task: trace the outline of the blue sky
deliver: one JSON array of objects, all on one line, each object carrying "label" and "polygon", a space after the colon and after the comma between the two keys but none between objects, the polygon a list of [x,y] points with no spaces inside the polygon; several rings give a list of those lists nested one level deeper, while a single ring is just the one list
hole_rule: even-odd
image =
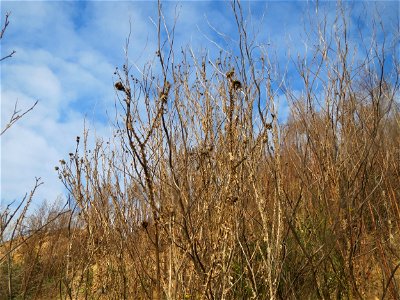
[{"label": "blue sky", "polygon": [[[5,126],[17,99],[20,109],[29,107],[35,100],[39,100],[38,107],[1,137],[1,200],[3,206],[15,199],[20,199],[33,186],[35,175],[45,181],[36,194],[36,203],[45,200],[51,202],[65,192],[54,169],[60,159],[65,158],[75,149],[75,137],[82,134],[85,121],[93,136],[106,138],[111,136],[112,129],[110,117],[114,112],[115,92],[113,88],[115,67],[123,65],[124,59],[124,47],[131,20],[132,30],[130,49],[130,61],[140,67],[154,58],[156,47],[156,29],[152,21],[157,19],[157,2],[150,1],[1,1],[1,20],[3,24],[5,12],[11,11],[10,24],[1,43],[1,57],[16,49],[17,54],[1,63],[1,129]],[[206,49],[211,56],[219,50],[210,40],[216,41],[223,47],[235,51],[236,27],[229,3],[221,1],[188,1],[176,2],[168,1],[163,3],[166,20],[172,25],[176,10],[179,12],[175,44],[177,50],[188,45],[200,53]],[[275,54],[280,65],[285,66],[292,56],[302,55],[306,52],[304,25],[309,10],[312,20],[315,13],[315,3],[302,1],[242,2],[246,11],[250,8],[254,30],[259,31],[258,42],[270,45],[269,51]],[[353,45],[360,43],[356,36],[358,28],[368,36],[372,27],[372,15],[377,12],[384,16],[383,21],[388,33],[398,30],[399,2],[395,1],[375,2],[346,2],[350,16]],[[335,2],[321,2],[319,9],[325,11],[330,21],[334,18]],[[291,65],[287,76],[294,88],[302,89]],[[280,108],[283,121],[288,111],[283,98]],[[217,36],[213,27],[232,38],[225,40]]]}]

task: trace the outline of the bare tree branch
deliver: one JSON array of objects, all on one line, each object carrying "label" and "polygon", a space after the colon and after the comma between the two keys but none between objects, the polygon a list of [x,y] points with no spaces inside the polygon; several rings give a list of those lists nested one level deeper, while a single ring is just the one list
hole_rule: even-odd
[{"label": "bare tree branch", "polygon": [[[4,35],[9,24],[9,17],[11,13],[9,12],[7,12],[5,17],[5,21],[3,26],[1,30],[0,36],[0,40],[2,39]],[[15,50],[11,50],[13,51],[9,54],[5,56],[0,59],[0,62],[8,58],[11,58],[16,52]]]},{"label": "bare tree branch", "polygon": [[14,110],[10,118],[10,119],[3,130],[1,131],[0,136],[2,135],[12,126],[19,120],[28,113],[32,110],[33,110],[36,105],[38,104],[38,100],[36,100],[34,104],[31,107],[19,114],[21,111],[17,109],[17,107],[18,101],[16,101],[14,106]]}]

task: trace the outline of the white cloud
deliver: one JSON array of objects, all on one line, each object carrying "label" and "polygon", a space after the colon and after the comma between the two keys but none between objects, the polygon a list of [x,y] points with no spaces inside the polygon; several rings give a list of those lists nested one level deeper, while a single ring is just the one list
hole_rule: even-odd
[{"label": "white cloud", "polygon": [[[45,105],[57,106],[57,103],[48,103],[60,100],[61,92],[61,85],[59,80],[55,74],[45,65],[34,66],[27,64],[14,64],[16,65],[9,64],[4,69],[4,73],[6,74],[4,82],[8,89],[14,90],[29,96],[41,99],[42,98],[48,101]],[[4,99],[4,101],[8,101],[11,99]]]},{"label": "white cloud", "polygon": [[40,188],[36,196],[39,199],[46,199],[53,201],[62,192],[62,187],[55,177],[54,165],[59,153],[57,148],[48,141],[45,137],[31,129],[25,127],[18,124],[7,134],[2,139],[2,169],[1,184],[3,188],[1,197],[6,200],[21,199],[26,192],[29,192],[33,185],[35,177],[40,177],[45,181],[45,185]]},{"label": "white cloud", "polygon": [[[4,127],[13,111],[15,100],[20,109],[28,108],[38,98],[39,103],[34,110],[23,118],[1,137],[1,201],[4,205],[15,199],[21,199],[33,186],[35,177],[41,177],[45,184],[38,189],[35,199],[37,203],[45,199],[51,202],[60,194],[65,191],[54,169],[59,159],[64,158],[75,148],[75,139],[77,135],[82,135],[84,119],[91,111],[96,116],[86,118],[91,126],[105,135],[107,131],[107,124],[97,122],[96,107],[104,112],[107,105],[111,107],[113,102],[112,79],[113,66],[105,55],[94,49],[75,30],[69,5],[60,3],[51,4],[40,2],[25,4],[8,2],[8,6],[1,9],[12,11],[12,17],[6,41],[10,48],[17,50],[17,55],[1,64],[1,126]],[[78,103],[83,100],[87,103]]]},{"label": "white cloud", "polygon": [[[1,199],[7,201],[21,197],[32,186],[35,176],[42,177],[46,184],[39,189],[37,198],[52,201],[63,189],[53,169],[58,160],[67,156],[75,147],[75,137],[82,134],[84,119],[98,136],[110,135],[106,111],[112,114],[114,110],[113,72],[115,67],[124,64],[124,48],[131,20],[130,60],[140,68],[150,59],[154,57],[157,44],[157,30],[149,18],[157,19],[157,2],[140,2],[60,1],[50,2],[2,1],[1,14],[11,10],[10,25],[2,42],[2,53],[8,53],[12,48],[17,50],[17,55],[1,64],[1,124],[3,129],[13,109],[14,102],[18,100],[20,109],[29,107],[36,99],[41,100],[35,109],[1,137]],[[175,45],[177,52],[188,44],[196,51],[206,48],[212,51],[216,49],[204,36],[224,42],[222,38],[217,38],[207,22],[222,32],[233,37],[236,26],[228,3],[194,1],[189,3],[164,2],[166,19],[171,28],[176,8],[180,13],[176,30]],[[287,60],[288,45],[295,51],[302,52],[304,47],[300,42],[300,33],[304,28],[298,22],[303,4],[249,2],[255,13],[253,22],[256,26],[261,17],[260,11],[266,7],[265,23],[260,28],[259,42],[272,43],[268,51],[276,51],[284,67]],[[285,100],[280,100],[280,117],[289,112]],[[238,46],[232,41],[231,48]]]}]

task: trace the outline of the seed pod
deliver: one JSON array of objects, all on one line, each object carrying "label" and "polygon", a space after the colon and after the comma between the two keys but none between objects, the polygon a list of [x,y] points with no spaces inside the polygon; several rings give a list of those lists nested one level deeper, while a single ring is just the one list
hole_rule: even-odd
[{"label": "seed pod", "polygon": [[240,81],[236,80],[235,79],[232,83],[233,88],[234,90],[238,90],[238,89],[242,88],[242,85]]},{"label": "seed pod", "polygon": [[226,73],[226,77],[229,79],[231,79],[233,76],[235,72],[236,71],[232,68],[231,70]]},{"label": "seed pod", "polygon": [[120,91],[124,91],[125,89],[123,85],[120,81],[119,81],[115,83],[115,88]]}]

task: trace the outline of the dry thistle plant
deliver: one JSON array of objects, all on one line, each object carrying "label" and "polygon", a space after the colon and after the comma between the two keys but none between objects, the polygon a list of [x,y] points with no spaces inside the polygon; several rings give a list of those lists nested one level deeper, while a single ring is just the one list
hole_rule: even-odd
[{"label": "dry thistle plant", "polygon": [[[346,16],[339,8],[336,22],[343,25],[328,40],[322,27],[328,22],[317,24],[314,33],[320,42],[312,48],[314,60],[306,64],[300,57],[297,66],[303,89],[302,95],[296,94],[285,81],[279,79],[279,70],[266,52],[249,51],[255,42],[250,39],[240,2],[233,2],[232,7],[238,28],[240,42],[237,57],[227,51],[215,60],[198,54],[189,47],[176,57],[173,46],[174,31],[165,31],[166,41],[159,40],[156,58],[159,62],[161,77],[153,77],[150,64],[131,77],[128,56],[122,70],[116,70],[116,89],[122,114],[114,139],[107,146],[100,141],[90,154],[85,144],[81,159],[76,151],[69,165],[65,164],[59,172],[80,210],[75,234],[85,236],[84,256],[87,263],[79,266],[77,254],[71,256],[71,275],[69,288],[79,298],[79,287],[84,285],[87,296],[130,299],[252,299],[346,298],[395,297],[398,293],[398,240],[395,236],[399,231],[398,189],[395,178],[399,171],[398,159],[398,72],[383,74],[385,50],[372,43],[375,55],[367,61],[353,62],[346,37]],[[278,124],[279,111],[275,98],[283,92],[292,106],[287,124]],[[166,30],[165,19],[159,5],[158,31]],[[324,88],[316,92],[316,81]],[[363,73],[357,72],[360,67],[370,71]]]},{"label": "dry thistle plant", "polygon": [[[45,249],[41,243],[29,245],[28,253],[50,253],[57,262],[53,285],[58,287],[56,297],[63,299],[347,299],[396,299],[399,294],[400,211],[399,206],[400,144],[398,60],[393,55],[392,64],[386,65],[385,57],[396,53],[397,48],[371,41],[364,50],[372,56],[362,61],[356,60],[347,39],[347,17],[339,6],[334,30],[328,38],[326,18],[316,24],[309,37],[311,55],[296,60],[298,76],[302,83],[301,94],[292,89],[270,54],[260,45],[255,50],[256,36],[251,36],[240,2],[233,1],[232,8],[240,42],[237,50],[221,52],[218,58],[200,54],[188,46],[177,55],[174,48],[174,27],[169,31],[159,3],[158,48],[154,56],[158,63],[159,77],[150,63],[132,75],[128,57],[129,36],[126,45],[126,59],[122,68],[116,70],[115,90],[119,109],[113,138],[108,141],[99,139],[91,149],[88,145],[89,132],[76,140],[76,150],[56,168],[71,196],[70,213],[51,230],[59,234],[47,238],[54,241]],[[283,96],[290,102],[290,114],[287,122],[281,124],[278,98]],[[46,265],[48,272],[52,271],[44,257],[37,255],[34,260]],[[311,47],[311,41],[320,41]],[[65,255],[56,255],[58,249]]]}]

